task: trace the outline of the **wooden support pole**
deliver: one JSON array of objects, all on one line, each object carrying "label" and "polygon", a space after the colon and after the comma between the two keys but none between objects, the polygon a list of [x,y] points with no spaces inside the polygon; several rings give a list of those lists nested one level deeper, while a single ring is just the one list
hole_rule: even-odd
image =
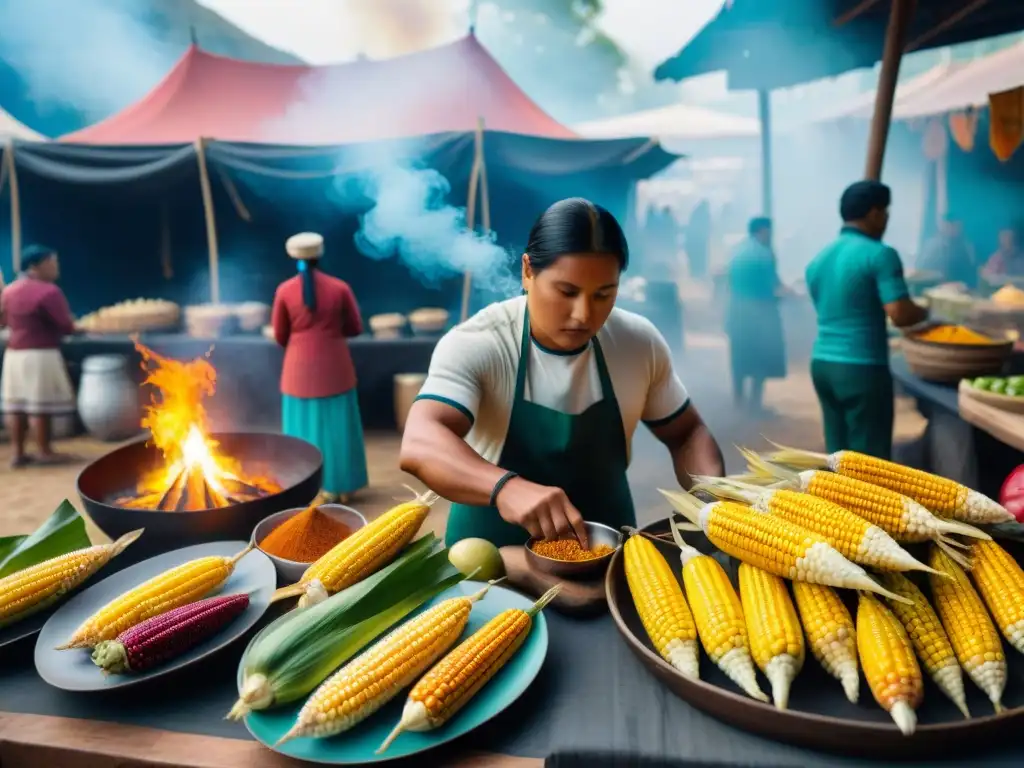
[{"label": "wooden support pole", "polygon": [[11,242],[11,249],[12,269],[16,276],[21,268],[22,234],[22,228],[19,187],[16,164],[14,143],[12,139],[6,146],[5,159],[10,187]]},{"label": "wooden support pole", "polygon": [[890,125],[894,98],[902,56],[910,24],[916,5],[916,0],[890,0],[891,4],[889,21],[885,39],[884,48],[870,131],[865,172],[865,178],[871,180],[880,180]]},{"label": "wooden support pole", "polygon": [[[481,196],[481,218],[484,232],[490,232],[490,216],[489,201],[487,189],[486,166],[484,160],[483,144],[484,140],[484,120],[480,118],[477,125],[474,144],[474,159],[470,175],[466,222],[467,228],[471,231],[475,230],[476,217],[477,195],[479,189]],[[460,322],[465,322],[469,316],[472,288],[472,274],[466,271],[463,276],[462,297],[460,315]]]},{"label": "wooden support pole", "polygon": [[205,138],[199,137],[195,142],[205,220],[208,248],[211,304],[220,304],[219,267],[219,255],[214,206],[205,153]]},{"label": "wooden support pole", "polygon": [[773,184],[772,157],[772,129],[770,91],[762,88],[758,90],[758,100],[760,127],[761,153],[762,207],[762,215],[770,218],[772,214],[773,202],[772,188]]}]

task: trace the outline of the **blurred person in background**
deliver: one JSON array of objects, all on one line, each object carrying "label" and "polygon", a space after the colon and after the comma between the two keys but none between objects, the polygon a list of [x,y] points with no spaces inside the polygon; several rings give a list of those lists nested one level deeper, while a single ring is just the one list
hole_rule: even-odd
[{"label": "blurred person in background", "polygon": [[[76,407],[74,392],[61,352],[62,338],[75,333],[75,323],[65,296],[56,283],[60,273],[57,253],[51,248],[36,245],[25,248],[22,255],[20,276],[0,293],[0,326],[10,328],[0,376],[0,403],[13,443],[12,468],[17,469],[32,464],[57,464],[72,461],[74,457],[54,451],[51,442],[52,416],[74,414]],[[28,430],[31,425],[39,455],[28,454],[25,449]]]},{"label": "blurred person in background", "polygon": [[983,269],[983,275],[988,282],[997,283],[1003,278],[1024,278],[1024,221],[1017,221],[1012,226],[1002,229],[999,233],[999,245],[997,250],[990,256]]},{"label": "blurred person in background", "polygon": [[876,181],[859,181],[847,188],[840,199],[840,211],[844,224],[838,238],[818,254],[806,268],[806,285],[817,315],[818,329],[811,360],[812,379],[821,406],[827,451],[852,450],[887,459],[891,457],[894,414],[894,389],[889,363],[889,345],[886,316],[900,329],[926,321],[927,311],[912,301],[904,278],[902,261],[895,250],[881,241],[889,221],[890,188]]},{"label": "blurred person in background", "polygon": [[475,536],[499,546],[525,544],[529,538],[552,539],[575,535],[587,546],[586,520],[614,526],[636,525],[636,515],[627,477],[633,435],[642,421],[670,453],[679,483],[691,487],[690,473],[721,475],[724,471],[723,456],[674,369],[668,345],[656,327],[644,317],[615,307],[620,280],[630,258],[623,230],[609,211],[581,198],[555,202],[533,225],[521,264],[524,295],[490,305],[443,336],[433,352],[427,379],[409,414],[401,449],[401,467],[452,503],[445,535],[446,545]]},{"label": "blurred person in background", "polygon": [[920,271],[937,273],[943,282],[952,283],[961,283],[969,289],[977,288],[979,273],[979,266],[974,248],[963,233],[962,221],[948,213],[940,223],[939,232],[925,244],[915,267]]},{"label": "blurred person in background", "polygon": [[725,329],[730,341],[730,355],[734,400],[737,406],[758,417],[766,417],[772,414],[763,407],[764,382],[768,379],[786,377],[785,342],[779,305],[779,299],[784,290],[778,275],[775,255],[771,248],[772,224],[770,218],[758,217],[748,223],[748,236],[736,249],[727,267],[727,282],[728,292]]},{"label": "blurred person in background", "polygon": [[702,282],[707,277],[710,259],[711,232],[712,228],[710,202],[706,199],[702,199],[693,210],[686,226],[685,239],[685,246],[689,267],[689,274],[692,279]]},{"label": "blurred person in background", "polygon": [[283,433],[306,440],[319,448],[323,457],[323,499],[347,501],[351,494],[369,484],[364,439],[356,386],[356,375],[347,339],[362,334],[363,328],[359,307],[348,283],[320,271],[319,262],[323,254],[323,239],[319,234],[306,232],[292,236],[286,243],[286,251],[296,262],[299,274],[281,284],[275,294],[272,311],[272,323],[275,339],[285,350],[281,380]]}]

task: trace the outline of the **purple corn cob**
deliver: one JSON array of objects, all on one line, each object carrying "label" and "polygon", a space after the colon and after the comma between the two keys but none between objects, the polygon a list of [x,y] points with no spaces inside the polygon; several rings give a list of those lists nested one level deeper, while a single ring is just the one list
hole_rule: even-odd
[{"label": "purple corn cob", "polygon": [[148,670],[184,653],[215,634],[246,610],[249,604],[249,594],[237,594],[209,598],[188,604],[149,619],[124,631],[114,640],[100,642],[93,650],[92,661],[106,673],[118,674]]}]

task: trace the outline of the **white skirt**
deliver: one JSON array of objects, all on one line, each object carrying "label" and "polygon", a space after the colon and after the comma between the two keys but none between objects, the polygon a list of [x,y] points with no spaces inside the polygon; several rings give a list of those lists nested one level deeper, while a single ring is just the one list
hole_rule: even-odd
[{"label": "white skirt", "polygon": [[73,389],[60,350],[55,349],[37,350],[8,350],[4,352],[0,377],[0,412],[30,415],[61,415],[75,412],[76,406]]}]

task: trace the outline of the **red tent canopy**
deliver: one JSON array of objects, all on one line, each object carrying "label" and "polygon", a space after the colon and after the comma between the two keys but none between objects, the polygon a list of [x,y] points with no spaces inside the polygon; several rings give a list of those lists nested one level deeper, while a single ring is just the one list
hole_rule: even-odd
[{"label": "red tent canopy", "polygon": [[279,144],[337,144],[440,133],[474,131],[481,116],[488,129],[551,138],[576,138],[576,134],[549,116],[522,91],[472,34],[451,44],[396,58],[317,67],[254,63],[217,56],[191,46],[161,82],[141,100],[105,120],[60,138],[65,142],[112,145],[189,143],[200,137],[225,141]]}]

